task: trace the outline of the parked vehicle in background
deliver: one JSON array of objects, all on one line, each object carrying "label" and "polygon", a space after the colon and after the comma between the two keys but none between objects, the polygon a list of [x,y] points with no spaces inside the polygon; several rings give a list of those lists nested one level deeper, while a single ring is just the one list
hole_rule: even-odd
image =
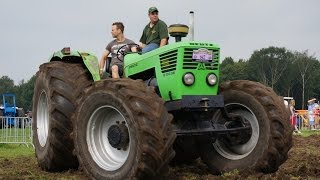
[{"label": "parked vehicle in background", "polygon": [[17,122],[15,119],[16,118],[9,118],[12,117],[24,117],[26,116],[24,111],[23,108],[18,108],[16,105],[16,98],[15,94],[11,93],[4,93],[2,94],[1,95],[2,99],[2,103],[0,106],[0,118],[1,116],[6,117],[0,119],[1,120],[0,124],[0,128],[7,127],[18,126],[20,127],[22,123],[22,121]]}]

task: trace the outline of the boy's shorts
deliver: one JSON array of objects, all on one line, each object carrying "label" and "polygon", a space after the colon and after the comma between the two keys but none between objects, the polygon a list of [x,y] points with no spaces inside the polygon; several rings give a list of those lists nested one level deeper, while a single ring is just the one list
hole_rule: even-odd
[{"label": "boy's shorts", "polygon": [[312,126],[316,123],[313,121],[309,121],[309,125]]},{"label": "boy's shorts", "polygon": [[118,71],[120,78],[123,74],[123,65],[121,64],[111,64],[113,63],[110,64],[109,73],[112,74],[112,67],[113,65],[117,65],[118,66],[118,70],[119,72]]}]

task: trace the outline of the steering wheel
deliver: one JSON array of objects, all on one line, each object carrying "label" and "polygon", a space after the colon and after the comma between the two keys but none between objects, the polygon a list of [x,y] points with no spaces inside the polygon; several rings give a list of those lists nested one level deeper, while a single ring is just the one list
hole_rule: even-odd
[{"label": "steering wheel", "polygon": [[[126,51],[125,53],[125,47],[127,46],[131,47],[129,46],[136,46],[138,50],[139,48],[140,50],[140,46],[139,45],[135,43],[130,43],[132,44],[126,44],[120,47],[117,52],[116,55],[117,53],[117,59],[121,61],[123,61],[124,57],[127,53]],[[121,60],[120,56],[121,54],[123,58]]]}]

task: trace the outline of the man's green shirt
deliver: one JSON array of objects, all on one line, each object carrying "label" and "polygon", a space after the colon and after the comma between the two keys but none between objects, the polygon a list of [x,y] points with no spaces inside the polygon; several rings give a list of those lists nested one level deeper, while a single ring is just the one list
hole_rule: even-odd
[{"label": "man's green shirt", "polygon": [[168,38],[168,29],[166,23],[159,19],[155,25],[151,28],[150,25],[150,23],[146,25],[146,26],[143,31],[143,33],[140,39],[140,42],[147,45],[148,44],[152,43],[156,43],[156,44],[160,45],[160,43],[161,39],[166,38]]}]

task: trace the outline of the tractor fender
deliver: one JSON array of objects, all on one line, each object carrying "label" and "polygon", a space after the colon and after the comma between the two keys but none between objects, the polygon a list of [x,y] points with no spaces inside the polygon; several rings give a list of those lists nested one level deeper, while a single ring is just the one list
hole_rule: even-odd
[{"label": "tractor fender", "polygon": [[94,81],[99,81],[100,79],[99,68],[100,70],[99,65],[98,58],[94,55],[88,52],[72,51],[71,52],[70,48],[63,48],[62,50],[54,52],[50,57],[49,60],[49,62],[54,61],[62,61],[68,63],[68,62],[73,63],[83,63],[90,73]]}]

